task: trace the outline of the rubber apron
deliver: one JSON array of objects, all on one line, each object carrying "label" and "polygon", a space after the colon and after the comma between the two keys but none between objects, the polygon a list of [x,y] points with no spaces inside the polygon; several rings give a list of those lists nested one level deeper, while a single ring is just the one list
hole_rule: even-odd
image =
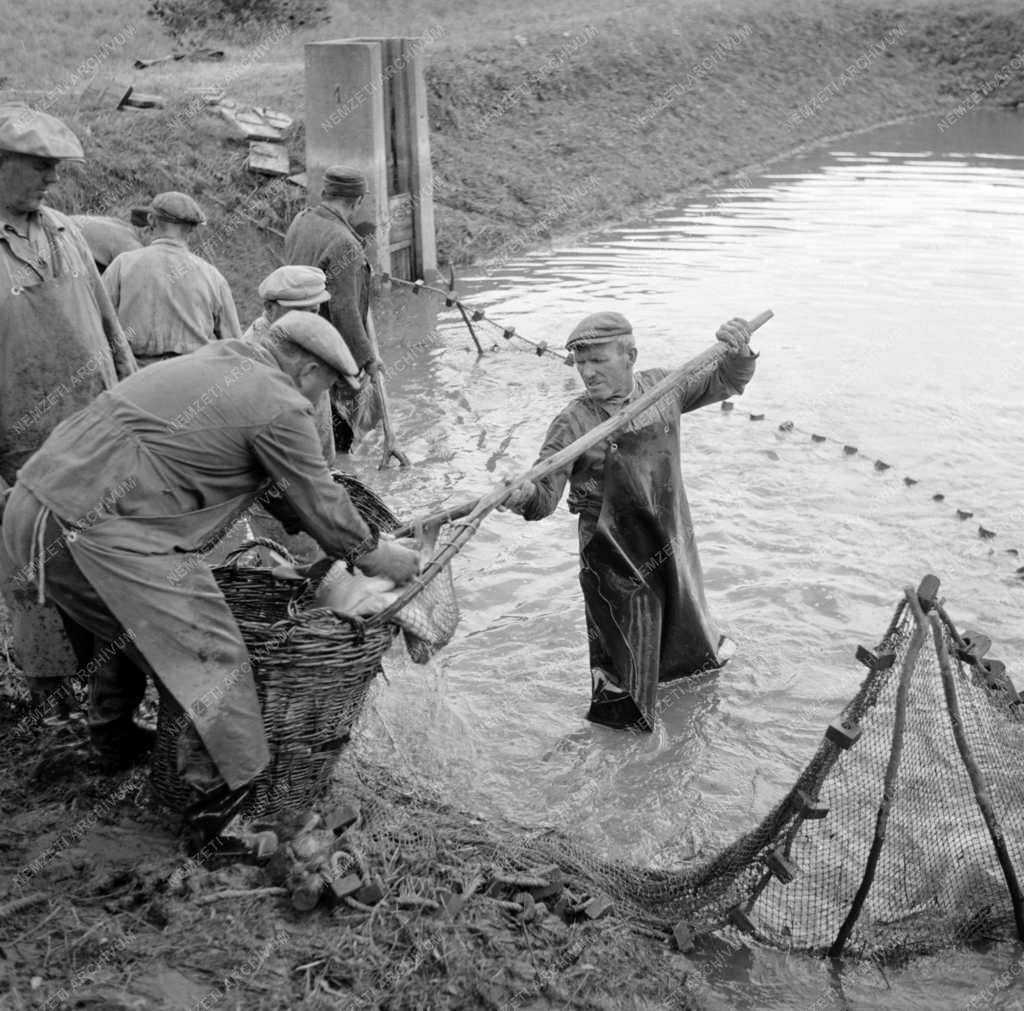
[{"label": "rubber apron", "polygon": [[703,578],[681,475],[678,416],[660,410],[656,422],[637,430],[617,433],[606,450],[604,466],[604,497],[598,518],[580,517],[581,584],[585,598],[591,666],[611,674],[631,697],[650,729],[655,725],[656,684],[717,667],[718,632],[710,616],[703,592]]},{"label": "rubber apron", "polygon": [[[29,268],[36,274],[36,284],[19,284],[6,253],[0,253],[5,268],[0,270],[0,282],[6,289],[0,296],[0,477],[13,486],[17,470],[42,444],[55,426],[118,382],[112,355],[89,283],[88,268],[74,250],[55,241],[51,223],[42,224],[49,246],[53,277],[41,273],[37,267],[19,259],[18,276],[24,276]],[[51,605],[38,603],[34,586],[20,574],[3,586],[3,597],[8,608],[16,660],[28,678],[59,679],[71,676],[78,669],[58,611]]]}]

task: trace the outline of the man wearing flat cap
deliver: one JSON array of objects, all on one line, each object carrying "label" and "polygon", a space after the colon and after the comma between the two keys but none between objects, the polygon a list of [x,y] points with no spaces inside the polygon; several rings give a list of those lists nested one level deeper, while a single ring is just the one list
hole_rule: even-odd
[{"label": "man wearing flat cap", "polygon": [[194,199],[185,193],[170,191],[155,196],[148,211],[152,238],[147,247],[117,255],[103,275],[103,280],[140,365],[148,365],[165,358],[186,354],[216,339],[239,339],[241,331],[229,285],[217,268],[189,250],[188,241],[195,229],[206,222],[205,215]]},{"label": "man wearing flat cap", "polygon": [[[84,239],[67,216],[43,205],[48,192],[57,180],[60,161],[83,159],[83,150],[75,134],[60,120],[21,104],[0,105],[0,403],[0,498],[28,457],[37,450],[55,426],[136,369],[134,359]],[[35,702],[65,709],[60,692],[77,668],[58,613],[52,607],[40,605],[31,586],[18,574],[1,582],[11,624],[14,652]],[[52,715],[44,705],[35,715]]]},{"label": "man wearing flat cap", "polygon": [[[610,727],[653,730],[657,683],[717,668],[727,659],[732,644],[718,633],[705,601],[702,574],[681,472],[680,415],[743,392],[756,368],[746,320],[733,319],[719,327],[716,336],[727,348],[712,367],[656,402],[626,427],[584,454],[565,470],[515,488],[504,507],[536,521],[553,513],[568,481],[568,509],[579,516],[580,578],[586,608],[592,687],[588,720]],[[541,461],[585,434],[670,374],[664,368],[634,372],[637,351],[631,324],[621,313],[607,311],[586,316],[573,330],[566,343],[586,390],[552,421],[539,455]]]},{"label": "man wearing flat cap", "polygon": [[312,404],[351,369],[351,359],[337,330],[315,314],[292,310],[253,342],[224,340],[140,371],[61,424],[21,471],[4,516],[2,544],[7,563],[31,571],[39,593],[54,601],[80,633],[82,667],[104,651],[116,660],[92,676],[88,717],[92,747],[109,766],[127,766],[151,748],[153,735],[132,720],[149,675],[178,701],[192,726],[181,748],[185,779],[198,791],[190,817],[190,847],[199,848],[216,835],[245,801],[249,785],[269,759],[249,658],[235,620],[203,556],[256,501],[313,537],[329,557],[344,559],[365,573],[404,583],[418,571],[418,554],[385,537],[362,520],[344,489],[331,479],[315,428]]},{"label": "man wearing flat cap", "polygon": [[331,392],[337,419],[335,432],[338,451],[348,452],[357,439],[377,423],[373,413],[367,410],[367,399],[373,399],[367,383],[382,366],[371,310],[371,267],[364,252],[364,242],[353,226],[352,221],[367,192],[365,177],[359,171],[343,166],[332,166],[325,171],[320,204],[299,212],[286,233],[284,255],[288,263],[315,266],[324,272],[329,298],[320,311],[341,333],[358,366],[365,374],[363,387],[359,392],[341,387]]},{"label": "man wearing flat cap", "polygon": [[[319,268],[302,265],[285,265],[271,272],[258,286],[258,293],[263,303],[263,312],[243,334],[242,340],[256,342],[286,313],[294,311],[318,313],[320,308],[330,297],[326,289],[326,277]],[[316,547],[315,543],[304,534],[288,535],[281,524],[260,507],[252,510],[249,517],[254,533],[282,543],[297,559],[304,560]],[[315,423],[328,467],[332,465],[336,454],[333,430],[330,395],[326,393],[315,403]],[[348,373],[341,382],[354,388],[359,387],[358,370],[346,346]]]}]

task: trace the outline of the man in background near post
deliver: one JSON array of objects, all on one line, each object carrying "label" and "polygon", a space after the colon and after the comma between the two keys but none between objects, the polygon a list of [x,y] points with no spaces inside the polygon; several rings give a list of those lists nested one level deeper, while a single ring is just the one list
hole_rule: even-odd
[{"label": "man in background near post", "polygon": [[[592,684],[588,721],[612,727],[654,730],[657,683],[716,669],[731,655],[733,644],[718,632],[705,600],[701,567],[681,471],[680,415],[742,392],[754,373],[756,356],[750,351],[747,321],[735,318],[719,327],[715,337],[728,348],[713,366],[654,403],[626,427],[582,455],[571,467],[517,488],[503,506],[533,521],[553,513],[569,481],[568,509],[579,516],[580,580],[585,602]],[[631,323],[618,312],[599,312],[586,317],[574,328],[565,344],[587,389],[552,421],[537,462],[569,445],[665,378],[669,370],[655,369],[633,372],[637,354]]]},{"label": "man in background near post", "polygon": [[284,254],[288,263],[315,266],[324,271],[329,299],[320,312],[339,330],[364,377],[359,391],[336,386],[332,392],[332,401],[336,413],[335,434],[337,451],[348,453],[361,435],[375,427],[379,410],[371,383],[374,375],[383,369],[371,309],[371,267],[365,255],[363,238],[355,231],[352,221],[367,192],[366,180],[361,172],[342,166],[332,166],[325,171],[320,205],[302,210],[292,222],[286,234]]},{"label": "man in background near post", "polygon": [[215,266],[191,252],[187,243],[197,228],[207,222],[203,212],[192,196],[172,190],[155,196],[148,211],[152,237],[149,246],[116,256],[102,278],[140,365],[188,353],[216,339],[238,339],[242,335],[236,309],[227,281]]},{"label": "man in background near post", "polygon": [[[22,104],[0,105],[0,308],[0,495],[14,482],[19,469],[59,423],[136,369],[136,364],[83,237],[66,216],[42,204],[57,179],[60,161],[85,159],[78,137],[60,120]],[[77,667],[57,609],[39,603],[34,589],[23,576],[2,580],[3,596],[9,613],[15,658],[27,680],[39,717],[67,709],[69,679]]]}]

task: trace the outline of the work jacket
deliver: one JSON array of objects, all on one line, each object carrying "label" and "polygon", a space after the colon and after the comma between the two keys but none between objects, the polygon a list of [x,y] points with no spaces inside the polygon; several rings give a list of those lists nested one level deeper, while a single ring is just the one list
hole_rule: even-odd
[{"label": "work jacket", "polygon": [[114,259],[103,275],[102,280],[136,355],[142,358],[189,353],[216,339],[239,339],[241,331],[235,306],[227,281],[216,267],[192,253],[183,240],[161,236],[153,240],[147,247],[121,254]]},{"label": "work jacket", "polygon": [[371,268],[366,258],[362,240],[347,221],[328,207],[320,205],[300,212],[292,222],[285,237],[284,257],[287,263],[314,266],[324,271],[330,299],[322,308],[322,313],[341,334],[360,369],[379,356],[378,352],[367,330],[371,291]]},{"label": "work jacket", "polygon": [[374,536],[327,468],[314,424],[312,406],[264,348],[239,341],[224,341],[143,369],[61,424],[20,473],[18,481],[61,521],[72,557],[192,721],[222,775],[233,788],[252,779],[269,760],[248,654],[232,614],[201,554],[213,546],[248,508],[259,501],[278,514],[288,510],[331,557],[355,556],[374,544]]}]

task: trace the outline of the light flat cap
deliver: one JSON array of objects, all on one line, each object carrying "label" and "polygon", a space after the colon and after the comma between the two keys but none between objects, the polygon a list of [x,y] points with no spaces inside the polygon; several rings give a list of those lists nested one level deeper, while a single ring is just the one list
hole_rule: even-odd
[{"label": "light flat cap", "polygon": [[322,361],[335,371],[340,379],[348,381],[350,385],[359,385],[355,378],[359,370],[342,336],[334,326],[318,314],[299,310],[291,310],[279,318],[270,328],[269,334],[278,334]]},{"label": "light flat cap", "polygon": [[51,159],[84,159],[84,153],[77,136],[60,120],[46,113],[32,109],[23,103],[6,103],[0,106],[0,150]]},{"label": "light flat cap", "polygon": [[171,222],[194,225],[206,224],[206,216],[196,201],[190,196],[184,193],[176,191],[168,191],[159,194],[152,200],[149,209],[159,217]]},{"label": "light flat cap", "polygon": [[631,337],[633,333],[631,325],[623,315],[612,311],[605,311],[589,315],[579,322],[570,334],[564,346],[570,350],[579,345],[603,343],[625,337]]},{"label": "light flat cap", "polygon": [[258,288],[259,297],[264,301],[273,301],[286,308],[309,308],[324,303],[330,299],[330,295],[326,290],[326,274],[318,267],[302,265],[286,265],[276,269],[261,282]]},{"label": "light flat cap", "polygon": [[335,165],[326,169],[324,175],[322,193],[326,197],[357,197],[363,195],[367,192],[367,185],[365,175],[355,168],[339,165]]}]

